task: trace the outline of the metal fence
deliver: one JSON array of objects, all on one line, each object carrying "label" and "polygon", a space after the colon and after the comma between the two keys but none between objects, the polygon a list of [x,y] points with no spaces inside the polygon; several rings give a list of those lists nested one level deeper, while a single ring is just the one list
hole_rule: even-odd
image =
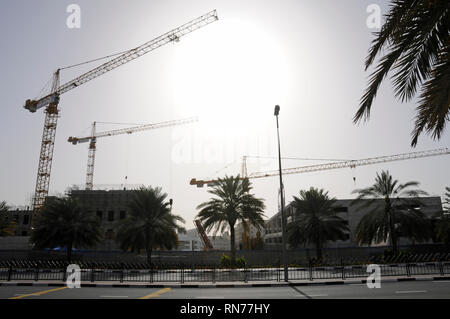
[{"label": "metal fence", "polygon": [[[138,269],[129,269],[122,267],[108,269],[104,268],[81,268],[81,281],[88,282],[110,281],[115,282],[145,282],[149,283],[164,282],[176,282],[180,283],[199,282],[229,282],[240,281],[244,282],[253,281],[280,281],[284,280],[282,267],[262,268],[242,268],[232,269],[212,267],[199,269],[190,267],[181,266],[177,268],[167,269],[158,268]],[[311,281],[319,279],[343,279],[368,277],[367,265],[315,266],[311,264],[306,267],[288,267],[289,280],[306,280]],[[66,281],[68,275],[66,267],[54,268],[42,267],[38,265],[34,267],[15,267],[11,264],[7,267],[0,265],[0,281]],[[412,263],[380,264],[381,276],[404,276],[409,277],[417,275],[437,275],[441,276],[450,275],[450,261],[440,261],[436,262]]]},{"label": "metal fence", "polygon": [[[323,253],[323,260],[328,264],[340,265],[340,259],[344,261],[345,265],[353,265],[373,263],[381,264],[388,263],[417,262],[440,261],[445,254],[449,255],[443,259],[449,261],[450,252],[449,248],[439,244],[429,244],[425,245],[403,246],[398,247],[402,253],[398,255],[387,255],[388,247],[359,247],[337,248],[324,248]],[[217,251],[153,251],[152,260],[156,265],[163,263],[168,266],[179,267],[179,265],[210,266],[214,265],[219,266],[219,261],[223,254],[230,255],[230,251]],[[84,261],[131,263],[141,264],[147,260],[145,253],[141,255],[127,252],[113,251],[87,251],[75,250],[72,255],[73,260]],[[265,249],[263,250],[239,250],[235,253],[237,258],[244,257],[247,267],[277,267],[282,260],[281,249]],[[67,256],[66,252],[62,251],[30,250],[10,250],[0,249],[0,262],[14,260],[36,260],[47,261],[66,260]],[[308,261],[315,256],[315,250],[304,248],[288,249],[286,259],[289,266],[308,266]]]}]

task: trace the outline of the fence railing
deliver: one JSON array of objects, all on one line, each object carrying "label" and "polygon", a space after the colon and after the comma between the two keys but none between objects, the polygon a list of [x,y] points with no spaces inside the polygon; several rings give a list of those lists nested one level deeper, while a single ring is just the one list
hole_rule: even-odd
[{"label": "fence railing", "polygon": [[[110,281],[117,282],[144,282],[148,283],[165,282],[176,282],[180,283],[199,282],[229,282],[240,281],[244,282],[253,281],[284,281],[283,267],[263,268],[245,268],[232,269],[212,267],[199,269],[180,265],[180,267],[171,269],[152,268],[146,269],[128,269],[124,267],[115,269],[85,268],[80,269],[82,282]],[[371,274],[367,272],[367,265],[327,266],[315,267],[311,264],[306,267],[288,267],[289,280],[304,280],[311,281],[319,279],[344,279],[367,277]],[[6,267],[0,265],[0,281],[66,281],[69,274],[66,268],[51,268],[38,266],[21,268],[12,266]],[[381,276],[404,276],[409,277],[417,275],[437,275],[441,276],[450,275],[450,261],[441,261],[437,262],[384,264],[379,265],[381,270]]]}]

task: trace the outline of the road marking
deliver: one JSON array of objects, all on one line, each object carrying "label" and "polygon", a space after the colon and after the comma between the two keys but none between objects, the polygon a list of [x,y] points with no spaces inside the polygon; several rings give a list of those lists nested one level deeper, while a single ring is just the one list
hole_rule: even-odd
[{"label": "road marking", "polygon": [[195,297],[195,299],[225,299],[225,297],[223,296],[199,296]]},{"label": "road marking", "polygon": [[319,294],[315,295],[309,295],[309,297],[321,297],[328,296],[328,294]]},{"label": "road marking", "polygon": [[425,293],[428,291],[424,290],[418,290],[416,291],[398,291],[394,292],[399,294],[402,293]]},{"label": "road marking", "polygon": [[128,298],[128,296],[100,296],[100,298]]},{"label": "road marking", "polygon": [[25,297],[34,296],[38,296],[52,292],[58,291],[61,290],[68,288],[66,287],[62,287],[58,288],[42,291],[34,293],[21,295],[17,295],[14,297],[8,298],[11,299],[20,299]]},{"label": "road marking", "polygon": [[160,295],[165,293],[171,290],[171,288],[164,288],[160,290],[152,293],[148,295],[138,298],[141,299],[151,299],[149,298],[159,297]]}]

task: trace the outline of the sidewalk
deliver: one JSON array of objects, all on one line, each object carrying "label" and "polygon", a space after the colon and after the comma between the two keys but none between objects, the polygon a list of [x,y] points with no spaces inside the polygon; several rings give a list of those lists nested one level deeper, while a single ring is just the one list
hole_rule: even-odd
[{"label": "sidewalk", "polygon": [[[111,288],[115,287],[124,288],[234,288],[257,287],[275,287],[298,286],[325,285],[366,284],[366,278],[359,279],[353,278],[344,280],[340,279],[316,279],[312,281],[306,280],[290,280],[287,282],[282,281],[278,282],[272,281],[233,282],[191,282],[187,283],[167,282],[150,283],[146,282],[125,282],[121,283],[116,281],[101,281],[91,282],[87,281],[81,282],[81,287],[98,287]],[[399,276],[386,276],[381,278],[381,283],[408,281],[423,281],[446,280],[450,280],[450,275],[442,276],[418,275],[413,277]],[[0,281],[0,286],[24,286],[47,287],[61,287],[67,285],[63,281],[31,281]]]}]

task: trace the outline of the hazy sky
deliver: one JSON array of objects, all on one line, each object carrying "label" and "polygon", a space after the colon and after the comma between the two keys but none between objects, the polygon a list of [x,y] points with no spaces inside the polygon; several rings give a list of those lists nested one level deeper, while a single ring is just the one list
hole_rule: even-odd
[{"label": "hazy sky", "polygon": [[[130,135],[99,139],[94,178],[94,184],[122,184],[128,175],[128,183],[161,186],[174,200],[174,212],[184,217],[190,229],[197,205],[210,197],[205,189],[188,185],[191,178],[201,179],[239,173],[242,155],[277,156],[274,105],[280,104],[280,131],[283,156],[290,157],[355,159],[445,147],[449,146],[449,134],[445,133],[441,141],[434,141],[426,135],[422,136],[416,149],[409,147],[416,102],[402,104],[396,100],[389,80],[384,82],[375,101],[369,122],[356,126],[351,122],[370,73],[364,71],[364,60],[376,29],[369,29],[366,23],[369,14],[365,11],[370,4],[378,4],[384,14],[387,9],[387,1],[286,1],[236,1],[147,0],[33,1],[3,0],[0,4],[0,37],[2,45],[0,64],[1,134],[0,198],[12,205],[28,205],[34,191],[44,116],[43,109],[33,114],[22,108],[26,99],[40,97],[40,91],[58,68],[133,48],[213,9],[217,9],[219,20],[181,39],[179,43],[167,45],[61,96],[60,110],[49,194],[60,194],[73,184],[84,185],[87,159],[87,144],[74,146],[66,141],[69,136],[89,135],[92,121],[135,123],[153,123],[199,115],[200,122],[181,127],[160,129]],[[387,169],[402,182],[416,180],[421,182],[421,188],[433,195],[443,195],[445,186],[450,186],[449,156],[435,157],[367,166],[284,176],[287,201],[301,189],[313,186],[329,190],[331,197],[352,198],[351,190],[372,185],[376,172]],[[254,181],[254,193],[265,200],[268,218],[277,211],[278,178],[271,177]],[[81,9],[81,29],[71,29],[66,26],[67,5],[77,3]],[[247,163],[249,172],[277,169],[277,161],[266,159]],[[63,84],[99,63],[61,72]],[[313,164],[318,162],[283,160],[283,168]],[[98,130],[119,128],[112,125],[99,125]]]}]

